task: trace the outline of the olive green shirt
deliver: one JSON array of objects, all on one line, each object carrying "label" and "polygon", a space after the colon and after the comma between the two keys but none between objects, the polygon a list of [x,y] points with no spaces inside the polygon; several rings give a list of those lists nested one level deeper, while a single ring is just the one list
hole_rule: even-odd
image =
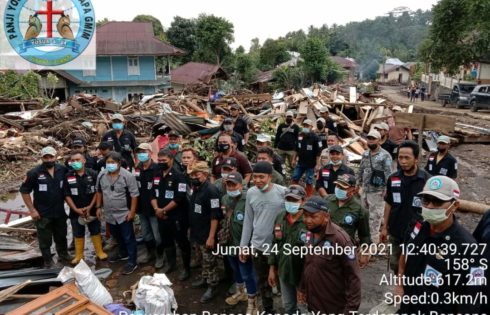
[{"label": "olive green shirt", "polygon": [[243,225],[245,215],[246,189],[244,189],[238,198],[240,199],[233,198],[226,194],[221,198],[222,205],[226,210],[226,215],[225,219],[230,220],[230,229],[229,233],[231,234],[230,241],[225,245],[232,246],[240,246],[241,237],[242,233]]},{"label": "olive green shirt", "polygon": [[371,238],[369,226],[369,213],[362,208],[359,198],[355,196],[340,208],[338,202],[338,201],[335,195],[330,195],[326,197],[330,211],[330,215],[333,222],[343,228],[351,238],[353,243],[356,244],[356,232],[361,244],[371,244]]},{"label": "olive green shirt", "polygon": [[299,251],[301,247],[305,246],[307,233],[306,227],[303,221],[303,216],[299,217],[292,225],[289,224],[287,212],[283,211],[276,217],[273,233],[273,240],[268,261],[269,265],[276,265],[280,279],[289,284],[297,287],[300,283],[302,275],[304,259],[298,254],[294,254],[295,250]]},{"label": "olive green shirt", "polygon": [[277,170],[273,169],[272,178],[272,183],[283,186],[287,187],[285,183],[283,175],[280,174]]}]

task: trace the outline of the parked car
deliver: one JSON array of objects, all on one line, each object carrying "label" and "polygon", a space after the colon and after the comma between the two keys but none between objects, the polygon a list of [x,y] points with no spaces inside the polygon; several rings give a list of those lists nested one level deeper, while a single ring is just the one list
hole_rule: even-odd
[{"label": "parked car", "polygon": [[490,108],[490,85],[479,85],[477,86],[476,86],[471,94],[470,103],[470,109],[473,113],[474,112],[478,111],[478,109],[486,109]]},{"label": "parked car", "polygon": [[466,106],[469,107],[470,105],[470,94],[473,90],[477,84],[467,83],[458,83],[454,85],[454,86],[450,94],[439,94],[438,98],[442,103],[443,108],[448,104],[454,104],[457,108],[461,108]]}]

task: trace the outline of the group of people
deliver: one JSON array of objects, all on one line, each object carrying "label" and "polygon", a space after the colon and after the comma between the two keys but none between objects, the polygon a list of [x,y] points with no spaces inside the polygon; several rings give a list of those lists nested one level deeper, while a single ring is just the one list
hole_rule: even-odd
[{"label": "group of people", "polygon": [[407,87],[407,96],[410,101],[410,102],[414,102],[418,99],[419,95],[422,102],[425,100],[426,94],[426,88],[425,86],[414,83],[413,83]]},{"label": "group of people", "polygon": [[[76,264],[83,258],[86,226],[89,230],[97,258],[111,262],[126,261],[122,274],[131,274],[141,264],[153,262],[157,272],[171,273],[177,269],[177,246],[182,260],[179,282],[190,279],[192,267],[201,265],[201,274],[191,285],[195,288],[206,287],[199,301],[206,303],[215,298],[221,277],[219,270],[221,265],[233,283],[225,302],[230,305],[247,302],[246,314],[274,313],[273,291],[280,287],[283,310],[287,314],[309,311],[334,314],[349,314],[358,310],[361,302],[361,269],[381,255],[390,255],[390,266],[396,279],[423,276],[433,280],[415,284],[411,281],[396,283],[395,295],[401,300],[398,306],[403,314],[434,311],[441,313],[478,313],[479,303],[446,303],[434,302],[418,303],[402,298],[433,292],[441,297],[448,292],[476,298],[485,288],[482,279],[487,272],[485,262],[489,253],[481,244],[488,243],[490,222],[487,214],[473,236],[460,225],[454,215],[459,206],[460,191],[457,182],[457,161],[449,152],[450,140],[446,135],[438,138],[438,152],[430,154],[425,167],[419,166],[421,149],[411,138],[410,130],[396,127],[391,121],[377,123],[366,136],[367,146],[357,172],[352,169],[339,137],[339,131],[327,108],[322,109],[316,122],[306,119],[300,123],[292,111],[287,112],[275,135],[257,134],[255,160],[251,162],[244,152],[251,133],[246,119],[240,116],[239,105],[233,105],[216,138],[216,153],[211,163],[201,160],[194,148],[182,146],[182,136],[175,131],[168,131],[168,144],[160,149],[148,143],[137,144],[135,137],[125,127],[125,118],[119,114],[112,115],[112,129],[103,136],[98,148],[98,158],[91,156],[83,139],[74,139],[66,163],[57,163],[58,153],[53,147],[45,147],[41,152],[42,163],[28,172],[20,190],[37,228],[39,243],[46,267],[53,266],[51,247],[53,238],[60,262]],[[110,256],[104,251],[101,231],[105,226],[117,248]],[[68,216],[73,230],[75,258],[68,253],[66,203],[70,209]],[[139,253],[134,228],[135,215],[139,218],[146,254]],[[471,284],[447,280],[456,275],[468,280]],[[462,250],[473,245],[477,250]]]}]

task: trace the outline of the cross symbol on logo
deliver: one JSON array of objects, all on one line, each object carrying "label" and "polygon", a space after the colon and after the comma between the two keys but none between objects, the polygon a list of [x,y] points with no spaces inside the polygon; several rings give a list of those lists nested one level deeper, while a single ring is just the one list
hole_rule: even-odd
[{"label": "cross symbol on logo", "polygon": [[36,11],[36,14],[41,15],[46,15],[47,19],[47,38],[52,38],[52,31],[53,15],[64,15],[64,11],[62,10],[53,10],[52,4],[52,0],[47,0],[47,8],[44,10],[40,10]]}]

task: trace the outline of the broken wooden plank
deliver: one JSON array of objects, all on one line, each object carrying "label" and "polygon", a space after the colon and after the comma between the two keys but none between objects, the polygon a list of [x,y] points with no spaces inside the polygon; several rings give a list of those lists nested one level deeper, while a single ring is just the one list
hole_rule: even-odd
[{"label": "broken wooden plank", "polygon": [[397,127],[406,128],[412,128],[415,126],[420,126],[422,121],[424,121],[424,130],[431,130],[440,132],[445,133],[449,133],[454,131],[456,122],[456,119],[452,117],[439,115],[431,115],[415,113],[404,113],[398,112],[394,114]]},{"label": "broken wooden plank", "polygon": [[16,128],[22,131],[24,130],[24,127],[20,124],[12,120],[6,118],[2,116],[0,116],[0,122],[1,122]]}]

